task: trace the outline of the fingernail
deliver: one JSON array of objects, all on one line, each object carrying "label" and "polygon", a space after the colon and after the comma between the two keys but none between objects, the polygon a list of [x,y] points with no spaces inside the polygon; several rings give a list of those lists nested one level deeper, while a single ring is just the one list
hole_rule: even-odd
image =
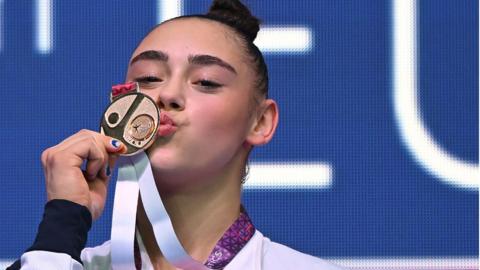
[{"label": "fingernail", "polygon": [[106,168],[106,175],[109,176],[111,175],[111,170],[109,165],[107,165]]},{"label": "fingernail", "polygon": [[118,140],[114,139],[112,139],[111,142],[112,146],[115,146],[113,147],[118,148],[120,146],[120,142]]}]

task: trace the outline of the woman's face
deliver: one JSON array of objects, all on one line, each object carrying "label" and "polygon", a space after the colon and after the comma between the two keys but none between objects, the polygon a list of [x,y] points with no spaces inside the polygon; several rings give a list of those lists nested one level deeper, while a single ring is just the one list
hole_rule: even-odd
[{"label": "woman's face", "polygon": [[243,145],[253,125],[252,109],[254,74],[237,39],[231,30],[219,23],[197,18],[186,18],[167,22],[153,30],[140,44],[133,54],[127,73],[127,81],[139,81],[142,92],[153,98],[160,107],[164,122],[169,123],[168,118],[174,122],[160,127],[161,134],[149,151],[149,156],[157,181],[177,181],[174,179],[189,179],[207,177],[217,177],[233,171],[241,170],[241,162],[246,156],[248,150]]}]

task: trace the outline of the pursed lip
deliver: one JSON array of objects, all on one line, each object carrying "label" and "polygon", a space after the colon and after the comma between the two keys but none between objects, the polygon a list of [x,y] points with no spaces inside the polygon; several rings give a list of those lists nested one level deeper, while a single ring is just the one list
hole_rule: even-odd
[{"label": "pursed lip", "polygon": [[171,135],[177,130],[177,127],[175,123],[169,115],[163,112],[161,112],[160,115],[160,123],[157,134],[163,137]]}]

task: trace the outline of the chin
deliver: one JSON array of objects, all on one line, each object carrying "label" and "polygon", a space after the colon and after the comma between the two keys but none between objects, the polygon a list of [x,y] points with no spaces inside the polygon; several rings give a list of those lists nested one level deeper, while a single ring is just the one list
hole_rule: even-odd
[{"label": "chin", "polygon": [[179,169],[179,167],[183,167],[176,160],[175,156],[171,155],[169,155],[166,153],[162,153],[162,151],[156,151],[148,154],[151,166],[155,171],[162,170],[166,170],[170,171],[172,170]]},{"label": "chin", "polygon": [[192,171],[191,164],[186,160],[179,158],[178,154],[173,151],[170,151],[166,149],[156,149],[153,151],[148,152],[148,154],[151,166],[156,175],[160,174],[163,175],[173,175],[177,174],[181,175],[188,171]]}]

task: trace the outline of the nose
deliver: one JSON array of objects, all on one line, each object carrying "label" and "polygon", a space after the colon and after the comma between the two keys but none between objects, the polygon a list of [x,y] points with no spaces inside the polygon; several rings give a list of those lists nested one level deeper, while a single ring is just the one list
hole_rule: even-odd
[{"label": "nose", "polygon": [[183,110],[185,106],[185,100],[183,91],[181,83],[176,83],[172,81],[167,84],[168,85],[164,85],[158,90],[158,94],[155,99],[159,108],[168,111],[172,110],[179,111]]}]

